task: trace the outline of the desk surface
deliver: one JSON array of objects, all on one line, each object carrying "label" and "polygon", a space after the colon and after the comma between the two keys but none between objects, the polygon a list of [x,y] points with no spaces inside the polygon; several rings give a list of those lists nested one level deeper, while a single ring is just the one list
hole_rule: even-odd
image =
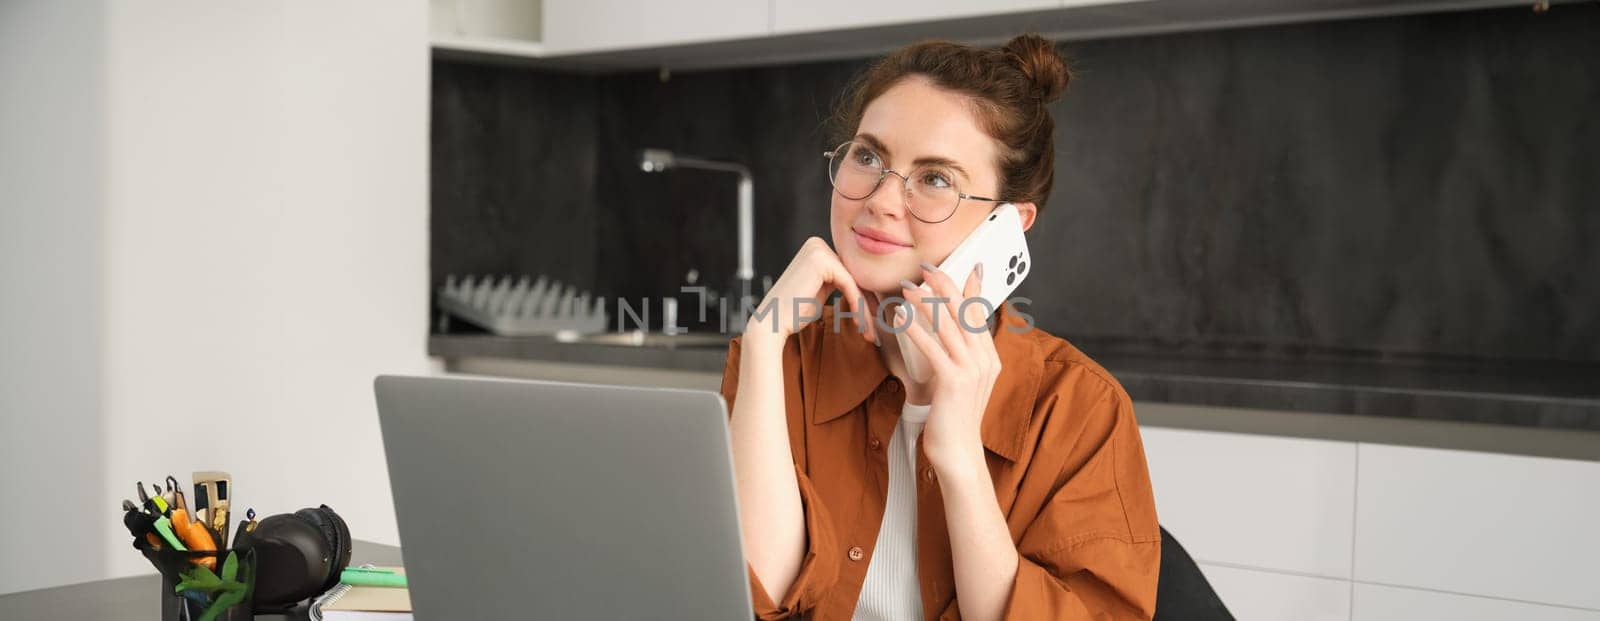
[{"label": "desk surface", "polygon": [[[147,575],[133,576],[23,592],[0,596],[0,620],[60,619],[134,620],[143,621],[160,618],[160,575],[152,573]],[[401,565],[400,548],[357,540],[353,549],[352,564]],[[302,610],[299,618],[305,618]]]}]

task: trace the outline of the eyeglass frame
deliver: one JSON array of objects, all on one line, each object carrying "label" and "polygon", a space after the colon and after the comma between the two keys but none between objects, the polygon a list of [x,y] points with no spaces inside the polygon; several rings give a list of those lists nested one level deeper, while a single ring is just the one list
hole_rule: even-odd
[{"label": "eyeglass frame", "polygon": [[[823,152],[823,157],[830,162],[829,171],[830,186],[842,196],[850,200],[865,200],[873,195],[881,187],[884,180],[890,173],[902,179],[903,194],[908,197],[911,191],[909,185],[910,181],[908,177],[903,174],[888,168],[883,168],[872,190],[858,198],[852,198],[842,193],[838,188],[834,180],[831,163],[842,147],[858,143],[854,140],[848,140],[841,143],[833,149]],[[995,203],[1008,202],[1003,199],[998,199],[966,194],[958,190],[956,203],[945,217],[939,220],[929,220],[917,214],[915,210],[910,208],[909,200],[904,199],[907,206],[907,211],[915,218],[925,223],[934,224],[943,223],[953,217],[959,210],[961,200],[969,200]]]}]

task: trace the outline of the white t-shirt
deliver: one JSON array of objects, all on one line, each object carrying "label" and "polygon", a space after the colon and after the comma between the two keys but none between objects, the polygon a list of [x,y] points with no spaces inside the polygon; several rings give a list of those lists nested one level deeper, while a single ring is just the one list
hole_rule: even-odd
[{"label": "white t-shirt", "polygon": [[915,472],[918,441],[930,411],[930,405],[913,405],[906,403],[888,447],[888,491],[884,516],[865,579],[853,616],[854,621],[885,621],[923,618],[917,569],[917,492]]}]

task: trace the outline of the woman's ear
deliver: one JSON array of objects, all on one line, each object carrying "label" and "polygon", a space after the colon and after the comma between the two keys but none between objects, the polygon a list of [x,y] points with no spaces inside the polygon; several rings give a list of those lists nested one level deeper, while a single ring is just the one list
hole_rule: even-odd
[{"label": "woman's ear", "polygon": [[1013,203],[1017,210],[1021,221],[1021,227],[1025,232],[1032,226],[1037,214],[1037,206],[1031,202],[1025,203]]}]

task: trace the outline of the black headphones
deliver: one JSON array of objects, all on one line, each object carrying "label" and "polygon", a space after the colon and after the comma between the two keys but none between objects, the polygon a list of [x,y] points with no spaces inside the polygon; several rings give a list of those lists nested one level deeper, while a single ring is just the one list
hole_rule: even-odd
[{"label": "black headphones", "polygon": [[255,550],[257,567],[253,599],[256,612],[287,609],[308,598],[319,595],[340,582],[342,572],[349,564],[351,556],[351,538],[346,522],[326,504],[315,508],[306,508],[291,514],[277,514],[262,519],[253,530],[239,533],[235,548]]}]

